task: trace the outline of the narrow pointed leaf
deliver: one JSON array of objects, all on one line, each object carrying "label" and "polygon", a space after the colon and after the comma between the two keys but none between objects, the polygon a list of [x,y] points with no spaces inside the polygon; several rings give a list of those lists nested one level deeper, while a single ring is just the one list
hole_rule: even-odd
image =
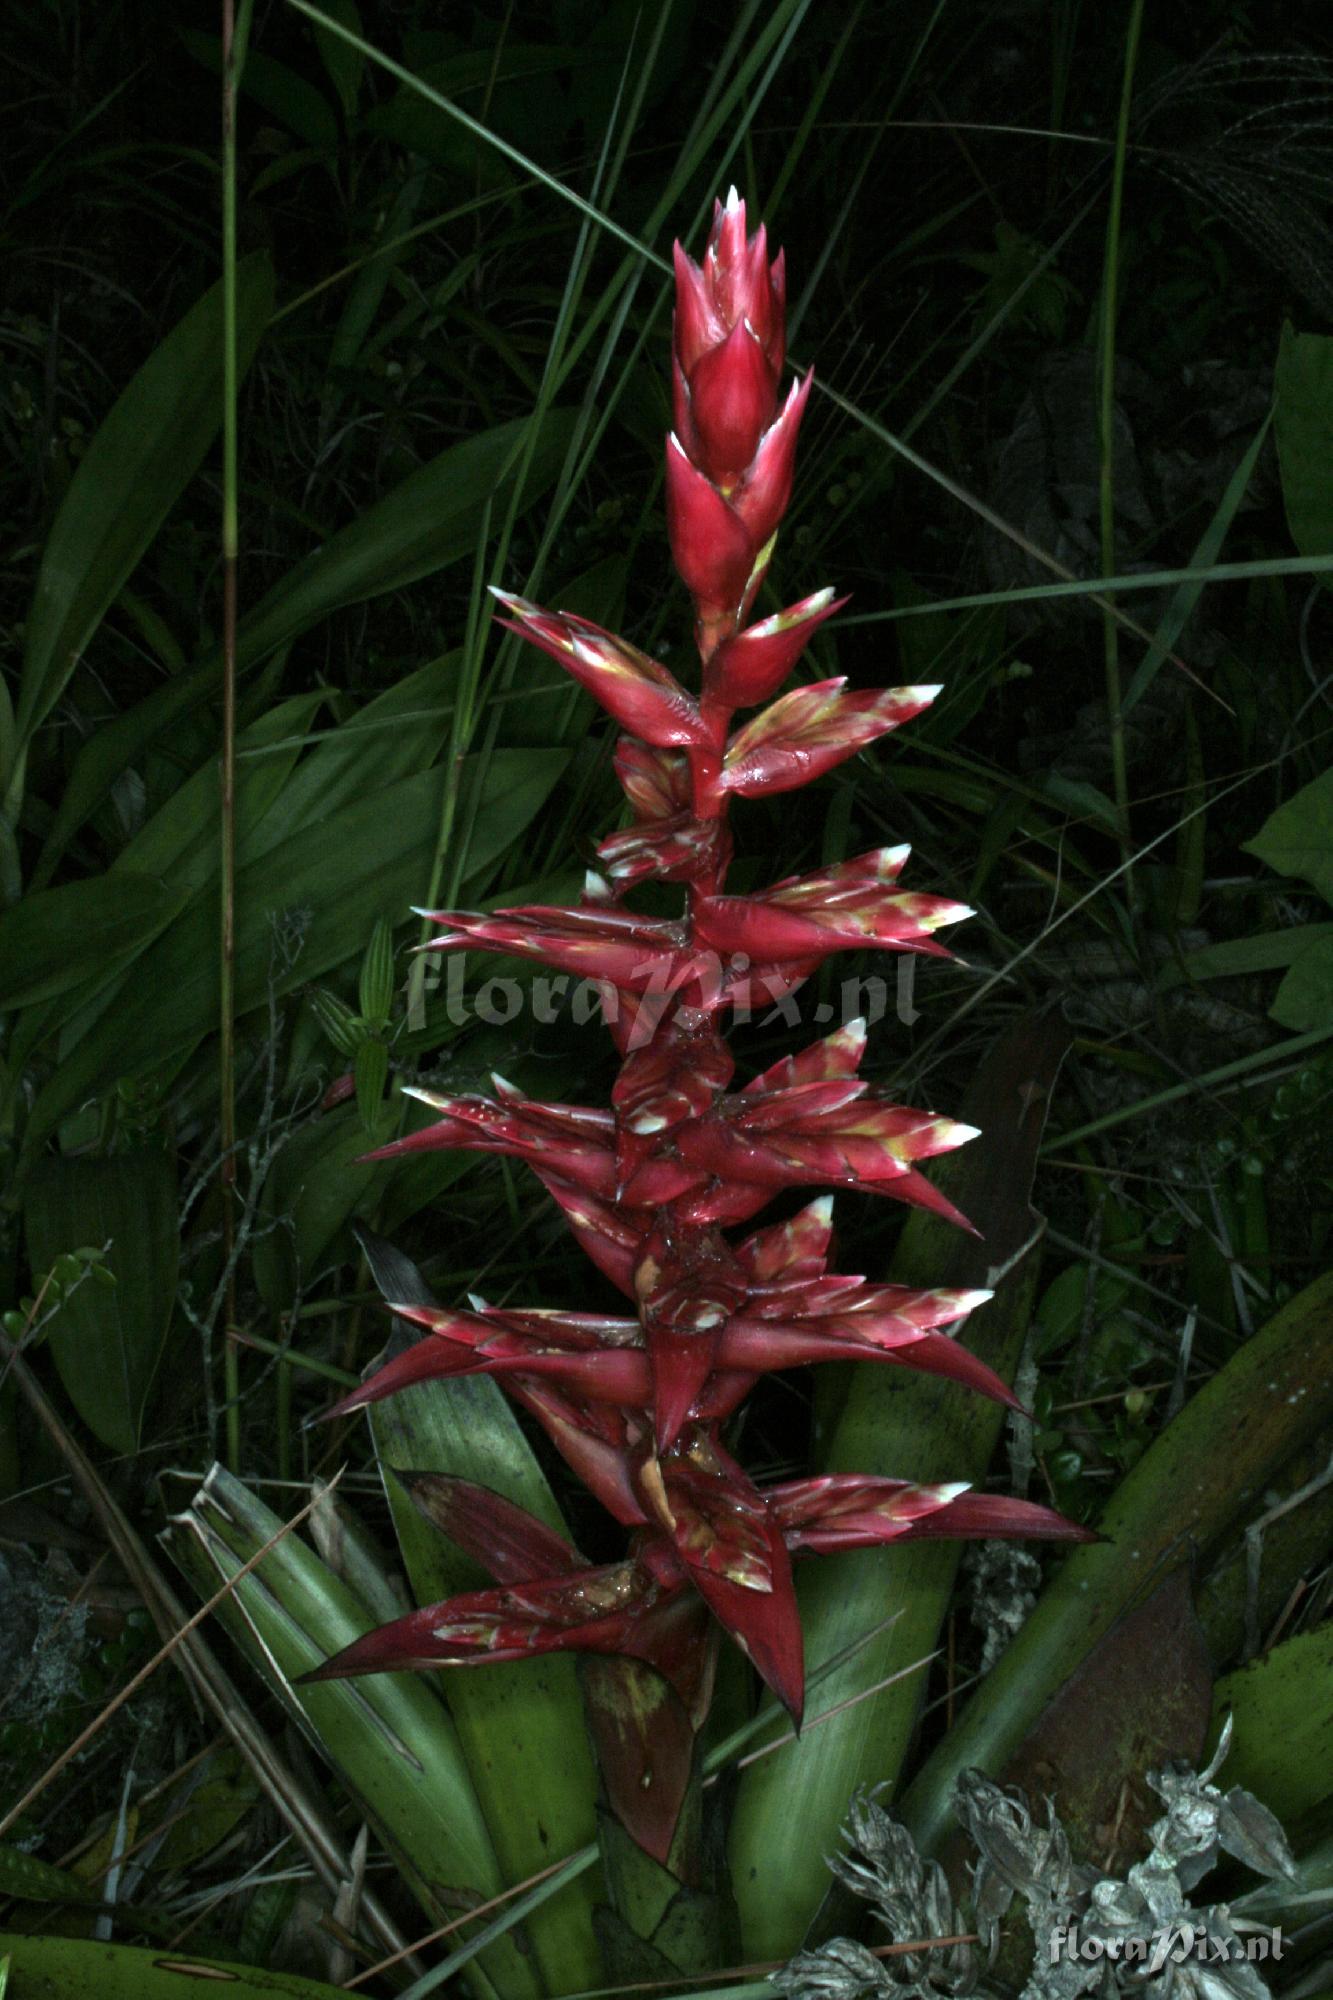
[{"label": "narrow pointed leaf", "polygon": [[[557,1656],[451,1674],[443,1690],[489,1825],[505,1882],[516,1883],[594,1838],[596,1786],[573,1659]],[[550,1534],[565,1535],[559,1509],[516,1417],[498,1386],[482,1378],[412,1387],[374,1408],[370,1427],[403,1558],[417,1604],[429,1604],[485,1582],[485,1569],[460,1545],[451,1544],[419,1513],[399,1475],[440,1474],[484,1485],[535,1518]],[[532,1948],[552,1992],[575,1991],[597,1983],[599,1975],[590,1914],[599,1893],[595,1870],[572,1881],[530,1918]],[[428,1289],[409,1261],[367,1232],[363,1236],[376,1278],[393,1300],[422,1305],[433,1303]],[[394,1346],[411,1355],[410,1332],[402,1321]]]},{"label": "narrow pointed leaf", "polygon": [[[893,1274],[904,1283],[993,1288],[997,1295],[970,1325],[968,1346],[1003,1377],[1011,1374],[1026,1334],[1036,1273],[1030,1248],[1040,1237],[1027,1197],[1050,1086],[1067,1038],[1062,1026],[1023,1020],[987,1058],[965,1102],[965,1115],[983,1127],[984,1136],[947,1163],[940,1175],[977,1218],[983,1241],[944,1229],[925,1215],[908,1223]],[[751,1766],[742,1776],[731,1833],[731,1857],[748,1957],[779,1957],[795,1950],[826,1890],[823,1854],[833,1849],[848,1797],[862,1783],[893,1782],[910,1741],[924,1689],[916,1676],[832,1717],[804,1740]],[[931,1481],[982,1479],[1002,1423],[1001,1405],[977,1397],[961,1398],[953,1385],[886,1369],[821,1370],[816,1389],[825,1470]],[[836,1707],[933,1651],[959,1557],[955,1545],[942,1543],[829,1556],[799,1566],[798,1589],[810,1657],[831,1658],[901,1606],[900,1618],[820,1687],[820,1707]],[[801,1815],[783,1814],[791,1788],[799,1788]]]},{"label": "narrow pointed leaf", "polygon": [[[282,1538],[224,1602],[220,1615],[303,1731],[364,1806],[428,1915],[443,1923],[462,1906],[489,1899],[504,1885],[492,1844],[453,1725],[433,1689],[418,1677],[398,1676],[360,1685],[336,1684],[297,1690],[295,1681],[374,1622],[366,1608],[295,1533]],[[282,1524],[242,1483],[215,1467],[187,1513],[170,1524],[166,1545],[203,1592],[232,1575]],[[483,1964],[502,1992],[533,1996],[539,1991],[530,1967],[511,1937],[490,1948]]]},{"label": "narrow pointed leaf", "polygon": [[[220,281],[192,308],[140,368],[100,426],[81,459],[47,539],[26,626],[24,663],[15,718],[19,751],[54,706],[94,632],[218,433],[222,409],[222,287]],[[274,278],[268,254],[257,251],[237,266],[237,364],[242,375],[252,359],[272,307]]]}]

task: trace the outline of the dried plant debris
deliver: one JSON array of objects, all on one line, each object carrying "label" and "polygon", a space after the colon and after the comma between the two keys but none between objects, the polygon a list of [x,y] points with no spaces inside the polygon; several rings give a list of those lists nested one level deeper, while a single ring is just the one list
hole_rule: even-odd
[{"label": "dried plant debris", "polygon": [[[842,1829],[845,1851],[828,1862],[838,1881],[867,1903],[894,1943],[971,1933],[974,1924],[955,1904],[942,1867],[921,1857],[909,1832],[877,1802],[877,1792],[854,1796]],[[792,2000],[858,2000],[864,1995],[920,1996],[963,1995],[979,1991],[977,1957],[970,1943],[881,1959],[862,1945],[836,1938],[814,1951],[797,1954],[772,1980]]]},{"label": "dried plant debris", "polygon": [[960,1776],[954,1799],[956,1815],[980,1854],[972,1873],[971,1909],[956,1906],[941,1866],[920,1856],[909,1833],[869,1794],[854,1798],[843,1831],[846,1851],[829,1862],[836,1878],[866,1902],[893,1942],[975,1934],[976,1943],[886,1957],[844,1938],[796,1955],[772,1980],[792,2000],[870,2000],[997,1994],[1003,1989],[989,1978],[999,1950],[1001,1924],[1019,1900],[1033,1941],[1033,1958],[1021,2000],[1077,2000],[1084,1994],[1148,1993],[1156,2000],[1266,2000],[1270,1990],[1260,1971],[1274,1943],[1265,1929],[1233,1915],[1228,1904],[1191,1901],[1191,1893],[1224,1854],[1264,1877],[1292,1876],[1295,1867],[1282,1829],[1271,1813],[1240,1786],[1221,1791],[1211,1782],[1229,1747],[1229,1724],[1212,1762],[1201,1775],[1180,1767],[1151,1774],[1150,1781],[1166,1812],[1149,1830],[1149,1852],[1120,1879],[1075,1862],[1065,1830],[1048,1801],[1043,1824],[1017,1789],[1003,1787],[975,1769]]},{"label": "dried plant debris", "polygon": [[972,1621],[982,1636],[981,1672],[988,1673],[1028,1618],[1035,1605],[1042,1578],[1040,1562],[1028,1551],[1008,1543],[988,1541],[974,1544],[965,1552],[962,1567],[968,1590],[968,1607]]}]

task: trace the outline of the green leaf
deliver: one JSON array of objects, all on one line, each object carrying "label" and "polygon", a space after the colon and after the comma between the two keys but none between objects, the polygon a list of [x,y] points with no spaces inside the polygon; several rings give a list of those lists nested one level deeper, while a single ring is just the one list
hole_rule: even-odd
[{"label": "green leaf", "polygon": [[358,984],[358,1002],[362,1014],[369,1023],[380,1028],[387,1025],[392,1010],[394,987],[394,950],[391,926],[382,918],[372,933],[360,968]]},{"label": "green leaf", "polygon": [[31,879],[36,887],[49,882],[71,838],[112,789],[116,778],[154,743],[207,698],[217,681],[217,667],[211,664],[174,677],[128,711],[101,724],[76,753]]},{"label": "green leaf", "polygon": [[[528,420],[522,418],[446,450],[289,572],[241,623],[237,652],[238,673],[244,673],[333,611],[406,586],[475,553],[476,536],[489,500],[502,505],[512,497],[514,471]],[[132,760],[217,689],[222,668],[215,654],[98,730],[79,753],[36,870],[36,879],[47,881],[64,846]],[[543,418],[520,499],[523,509],[533,504],[559,474],[576,419],[573,412],[556,410]]]},{"label": "green leaf", "polygon": [[[596,1780],[573,1659],[553,1654],[530,1662],[491,1665],[450,1675],[445,1692],[506,1879],[516,1883],[586,1844],[595,1834]],[[450,1473],[483,1484],[526,1509],[558,1532],[567,1532],[556,1501],[509,1403],[495,1382],[477,1378],[440,1382],[402,1392],[367,1411],[405,1565],[417,1603],[426,1604],[491,1580],[421,1518],[393,1471]],[[551,1992],[577,1991],[601,1981],[591,1922],[597,1878],[583,1875],[530,1919],[534,1947]],[[364,1231],[360,1237],[383,1295],[404,1304],[431,1297],[413,1264],[381,1240]]]},{"label": "green leaf", "polygon": [[[112,876],[117,882],[126,870],[168,875],[172,881],[194,890],[217,880],[219,865],[220,783],[217,756],[211,754],[200,768],[184,781],[138,832],[112,864]],[[265,821],[283,796],[300,751],[302,737],[327,697],[324,690],[318,689],[282,701],[238,734],[235,806],[236,854],[241,865],[264,848]]]},{"label": "green leaf", "polygon": [[[1122,704],[1122,714],[1127,714],[1146,692],[1171,651],[1193,611],[1204,588],[1203,582],[1190,580],[1177,586],[1155,629],[1147,651],[1134,674]],[[1211,568],[1220,560],[1222,545],[1249,487],[1273,417],[1270,411],[1235,469],[1215,512],[1192,554],[1192,565],[1203,571]]]},{"label": "green leaf", "polygon": [[1161,991],[1173,990],[1186,980],[1236,976],[1289,967],[1317,942],[1333,938],[1333,923],[1292,925],[1280,930],[1222,942],[1185,955],[1180,964],[1165,967],[1158,982]]},{"label": "green leaf", "polygon": [[1201,1567],[1258,1504],[1279,1467],[1316,1437],[1333,1416],[1333,1378],[1326,1361],[1333,1318],[1333,1275],[1326,1275],[1291,1300],[1206,1383],[1144,1453],[1120,1485],[1097,1525],[1106,1540],[1074,1550],[1048,1585],[1031,1615],[947,1736],[931,1754],[904,1798],[901,1814],[924,1850],[933,1849],[949,1829],[951,1790],[960,1769],[974,1765],[995,1774],[1103,1633],[1139,1599],[1162,1563],[1192,1549]]},{"label": "green leaf", "polygon": [[1289,322],[1283,328],[1276,369],[1275,392],[1275,430],[1283,501],[1292,538],[1301,555],[1333,554],[1333,336],[1297,333]]},{"label": "green leaf", "polygon": [[1296,959],[1282,981],[1269,1011],[1270,1017],[1286,1027],[1300,1031],[1317,1030],[1333,1022],[1333,936],[1324,936],[1310,942],[1307,949]]},{"label": "green leaf", "polygon": [[254,1274],[265,1302],[276,1311],[292,1304],[300,1285],[310,1283],[334,1237],[372,1190],[383,1185],[386,1168],[359,1164],[370,1145],[354,1104],[345,1104],[323,1114],[298,1131],[276,1154],[265,1183],[259,1210],[264,1222],[254,1246]]},{"label": "green leaf", "polygon": [[[340,142],[337,123],[326,99],[315,87],[281,61],[248,48],[240,75],[240,91],[318,153],[332,154]],[[217,76],[221,76],[221,44],[219,36],[180,27],[177,35],[188,52]]]},{"label": "green leaf", "polygon": [[[241,623],[237,650],[246,661],[275,650],[331,612],[405,587],[474,552],[478,526],[488,501],[499,514],[512,500],[517,465],[525,446],[530,419],[512,421],[446,449],[291,570]],[[526,507],[552,483],[562,466],[575,426],[575,412],[554,409],[541,421],[520,503]]]},{"label": "green leaf", "polygon": [[384,1093],[389,1071],[388,1049],[382,1040],[367,1037],[357,1050],[354,1060],[354,1072],[357,1109],[364,1134],[378,1135],[384,1109]]},{"label": "green leaf", "polygon": [[[802,1566],[797,1578],[807,1660],[824,1661],[856,1647],[848,1662],[822,1681],[802,1738],[757,1760],[741,1776],[729,1839],[732,1879],[741,1918],[744,1959],[786,1957],[798,1946],[827,1888],[826,1854],[833,1850],[849,1797],[858,1785],[895,1781],[916,1727],[925,1684],[918,1666],[938,1644],[960,1555],[957,1543],[926,1543],[826,1557]],[[960,1114],[985,1134],[931,1174],[983,1233],[980,1241],[924,1213],[912,1216],[902,1233],[890,1276],[908,1285],[988,1285],[997,1295],[968,1324],[961,1342],[1009,1380],[1027,1337],[1039,1262],[1040,1226],[1028,1203],[1044,1112],[1068,1035],[1056,1020],[1022,1017],[998,1043],[976,1074]],[[1002,1407],[941,1379],[863,1364],[819,1371],[816,1390],[817,1469],[929,1480],[982,1479],[1004,1423]],[[859,1645],[895,1611],[892,1628]],[[888,1688],[880,1685],[894,1672],[906,1677]]]},{"label": "green leaf", "polygon": [[32,1902],[69,1902],[77,1904],[103,1901],[100,1892],[90,1891],[88,1883],[67,1870],[46,1862],[24,1850],[7,1845],[0,1845],[0,1896]]},{"label": "green leaf", "polygon": [[166,1871],[187,1868],[212,1852],[228,1837],[252,1809],[260,1796],[257,1782],[238,1750],[226,1745],[210,1758],[203,1779],[168,1811],[166,1834],[157,1853],[157,1864]]},{"label": "green leaf", "polygon": [[[56,703],[94,632],[175,502],[197,470],[218,431],[222,413],[222,288],[219,282],[188,312],[139,370],[98,429],[82,457],[47,538],[26,627],[25,652],[16,719],[17,757]],[[237,266],[237,365],[242,374],[250,364],[273,305],[274,278],[267,253],[254,253]]]},{"label": "green leaf", "polygon": [[189,896],[188,885],[171,885],[150,874],[124,873],[115,879],[96,877],[28,895],[0,915],[0,1011],[8,1012],[50,999],[95,977],[105,980],[110,967],[143,949],[180,912]]},{"label": "green leaf", "polygon": [[191,1953],[125,1946],[63,1937],[0,1933],[0,1949],[10,1970],[4,2000],[84,2000],[92,1994],[99,2000],[200,2000],[201,1995],[217,1993],[229,2000],[345,2000],[344,1989],[295,1975],[197,1957]]},{"label": "green leaf", "polygon": [[454,652],[435,659],[401,679],[316,743],[284,786],[273,811],[238,858],[243,866],[304,829],[334,818],[342,809],[432,766],[449,734],[451,706],[463,653]]},{"label": "green leaf", "polygon": [[86,1280],[65,1297],[51,1326],[49,1345],[63,1384],[81,1418],[104,1444],[128,1454],[138,1449],[145,1411],[165,1342],[175,1300],[179,1251],[176,1183],[170,1158],[163,1152],[135,1152],[104,1159],[54,1156],[39,1162],[29,1181],[23,1206],[30,1264],[36,1274],[45,1274],[61,1255],[85,1245],[111,1244],[105,1262],[117,1281],[113,1287]]},{"label": "green leaf", "polygon": [[1233,1739],[1222,1773],[1223,1783],[1245,1787],[1273,1812],[1299,1845],[1299,1824],[1333,1793],[1333,1622],[1284,1641],[1267,1654],[1215,1683],[1212,1734],[1216,1738],[1229,1711],[1233,1718]]},{"label": "green leaf", "polygon": [[[445,773],[427,770],[354,803],[325,821],[307,826],[237,871],[235,989],[238,1017],[356,955],[381,914],[393,919],[410,907],[428,873],[439,823]],[[32,1147],[75,1107],[122,1077],[134,1076],[195,1047],[217,1024],[218,930],[215,897],[202,891],[136,963],[120,1002],[84,1035],[40,1094],[31,1113],[26,1143]],[[493,754],[469,852],[469,871],[477,872],[505,850],[546,798],[566,760],[564,752],[527,750]]]},{"label": "green leaf", "polygon": [[[122,881],[136,873],[162,874],[180,894],[177,913],[189,899],[189,892],[216,881],[219,869],[217,762],[214,757],[184,782],[115,860],[103,880],[109,896],[118,898]],[[242,733],[239,740],[243,753],[263,746],[268,754],[251,763],[243,754],[236,783],[236,834],[239,853],[245,857],[259,827],[280,792],[298,752],[277,747],[305,728],[324,696],[318,691],[287,700]],[[18,1066],[76,1015],[85,1029],[114,1002],[128,971],[155,932],[118,957],[86,955],[81,979],[54,1003],[25,1013],[16,1029],[12,1052]],[[73,1030],[63,1043],[66,1054],[77,1037]]]},{"label": "green leaf", "polygon": [[1333,903],[1333,768],[1317,777],[1278,807],[1252,839],[1242,844],[1244,851],[1257,855],[1278,873],[1295,876],[1310,882],[1328,902]]},{"label": "green leaf", "polygon": [[[350,119],[355,111],[360,82],[364,67],[364,58],[347,43],[324,28],[314,24],[313,31],[320,57],[339,97],[345,116]],[[355,0],[325,0],[325,12],[356,33],[361,33],[361,17]]]},{"label": "green leaf", "polygon": [[[394,272],[412,246],[405,239],[411,230],[424,186],[424,175],[414,175],[403,183],[388,210],[377,218],[377,235],[380,247],[367,256],[350,289],[330,345],[324,391],[325,422],[329,421],[341,405],[349,372],[356,364]],[[360,68],[361,57],[346,44],[315,24],[314,31],[324,48],[338,52]],[[344,0],[350,9],[353,0]]]},{"label": "green leaf", "polygon": [[1069,778],[1052,771],[1043,779],[1043,790],[1051,800],[1079,819],[1084,819],[1113,828],[1118,824],[1115,807],[1109,798],[1097,787],[1085,780]]},{"label": "green leaf", "polygon": [[[437,1923],[497,1894],[503,1885],[493,1847],[452,1723],[432,1684],[417,1674],[388,1674],[298,1688],[292,1683],[376,1622],[363,1604],[297,1534],[287,1534],[236,1587],[219,1612],[246,1654],[374,1822],[423,1908]],[[166,1537],[169,1551],[203,1594],[237,1572],[283,1524],[240,1482],[215,1465],[187,1513],[172,1520]],[[505,2000],[531,2000],[538,1990],[532,1972],[512,1937],[503,1939],[482,1961],[492,1974],[501,1975]]]}]

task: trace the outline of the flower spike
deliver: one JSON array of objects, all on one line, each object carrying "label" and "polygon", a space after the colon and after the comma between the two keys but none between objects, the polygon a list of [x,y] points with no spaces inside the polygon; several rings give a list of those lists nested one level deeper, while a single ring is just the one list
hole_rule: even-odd
[{"label": "flower spike", "polygon": [[[830,1361],[912,1369],[1016,1409],[1012,1388],[968,1348],[960,1331],[991,1294],[978,1288],[906,1286],[837,1270],[831,1194],[758,1228],[753,1219],[780,1194],[812,1186],[895,1200],[971,1227],[922,1169],[978,1134],[953,1118],[904,1105],[865,1073],[867,1023],[854,1019],[739,1082],[724,1031],[729,1012],[787,1002],[833,953],[867,948],[948,958],[936,933],[972,914],[960,901],[900,885],[911,850],[892,844],[743,894],[727,893],[731,803],[801,788],[914,719],[938,694],[936,687],[861,688],[842,675],[781,691],[812,637],[846,602],[827,587],[757,619],[753,613],[788,505],[811,374],[784,387],[786,271],[734,188],[717,207],[700,263],[677,244],[665,498],[671,553],[691,598],[702,669],[697,694],[650,654],[583,617],[497,590],[502,625],[552,657],[599,702],[618,728],[613,758],[629,821],[603,836],[577,905],[432,913],[428,952],[487,950],[548,966],[591,987],[621,1060],[606,1106],[539,1100],[497,1075],[491,1096],[409,1087],[433,1121],[369,1156],[394,1160],[447,1147],[517,1158],[535,1174],[619,1308],[512,1305],[391,1303],[397,1321],[420,1330],[327,1413],[342,1417],[410,1388],[487,1376],[523,1409],[629,1540],[619,1560],[590,1565],[564,1536],[486,1488],[434,1474],[402,1475],[417,1511],[492,1574],[493,1584],[417,1610],[357,1639],[307,1679],[465,1665],[576,1651],[639,1663],[589,1671],[584,1692],[610,1810],[668,1868],[709,1697],[718,1634],[729,1634],[799,1724],[805,1672],[793,1560],[932,1536],[1089,1537],[1045,1507],[939,1483],[837,1473],[757,1486],[731,1454],[731,1421],[761,1375]],[[681,889],[642,914],[626,901],[643,884]]]}]

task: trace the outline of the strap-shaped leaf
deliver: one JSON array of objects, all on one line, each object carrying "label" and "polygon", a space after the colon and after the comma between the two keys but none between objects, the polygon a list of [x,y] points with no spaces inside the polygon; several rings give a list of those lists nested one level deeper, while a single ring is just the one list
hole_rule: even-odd
[{"label": "strap-shaped leaf", "polygon": [[[16,756],[54,706],[94,632],[208,450],[220,426],[222,413],[222,287],[220,281],[192,308],[143,364],[100,425],[80,462],[48,536],[27,621],[24,661],[16,717]],[[237,366],[242,375],[251,362],[272,307],[274,278],[267,253],[256,253],[237,266]]]}]

